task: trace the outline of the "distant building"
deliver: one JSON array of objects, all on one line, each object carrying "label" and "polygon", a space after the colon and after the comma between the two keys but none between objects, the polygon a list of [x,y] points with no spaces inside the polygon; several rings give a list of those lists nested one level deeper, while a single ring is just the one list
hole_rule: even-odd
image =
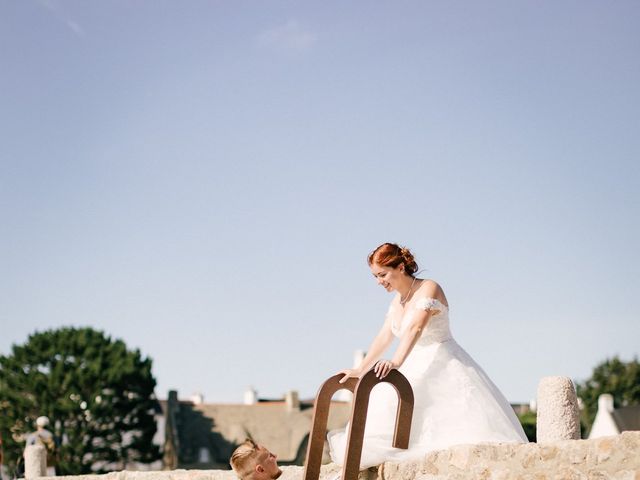
[{"label": "distant building", "polygon": [[[278,456],[278,462],[283,465],[302,465],[304,461],[313,414],[313,400],[299,400],[297,392],[291,391],[281,400],[260,400],[252,389],[246,393],[242,404],[206,403],[201,396],[187,401],[178,399],[177,391],[170,391],[168,399],[160,402],[163,414],[158,423],[164,432],[163,469],[185,468],[198,469],[229,469],[228,460],[235,447],[249,437],[266,446]],[[344,427],[350,415],[351,403],[334,400],[331,407],[328,428],[330,430]]]},{"label": "distant building", "polygon": [[601,394],[598,399],[598,408],[595,419],[588,437],[589,439],[607,436],[617,435],[625,431],[640,430],[640,405],[632,406],[626,406],[615,409],[613,396],[609,394]]}]

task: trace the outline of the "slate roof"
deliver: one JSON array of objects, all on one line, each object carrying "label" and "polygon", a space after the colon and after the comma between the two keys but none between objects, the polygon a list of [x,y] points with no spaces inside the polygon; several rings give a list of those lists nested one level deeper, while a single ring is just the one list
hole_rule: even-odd
[{"label": "slate roof", "polygon": [[[306,453],[306,442],[311,426],[313,410],[311,401],[302,401],[299,409],[293,409],[283,401],[262,401],[252,405],[208,403],[196,404],[190,401],[169,401],[160,402],[168,422],[176,423],[167,428],[167,442],[173,442],[169,449],[174,449],[178,455],[177,468],[229,468],[228,460],[235,447],[249,437],[268,448],[277,455],[280,464],[302,464]],[[345,427],[350,415],[351,404],[347,402],[332,402],[327,430]],[[209,452],[209,462],[202,462],[202,448]]]},{"label": "slate roof", "polygon": [[613,411],[612,416],[620,432],[629,431],[640,430],[640,405],[635,406],[629,406],[617,408]]}]

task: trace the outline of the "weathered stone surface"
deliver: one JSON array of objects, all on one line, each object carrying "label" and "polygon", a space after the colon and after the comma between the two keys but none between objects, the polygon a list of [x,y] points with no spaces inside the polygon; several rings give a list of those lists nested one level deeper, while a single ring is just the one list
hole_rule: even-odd
[{"label": "weathered stone surface", "polygon": [[434,480],[460,478],[467,479],[487,478],[493,480],[499,479],[546,480],[614,478],[640,480],[640,432],[626,432],[622,435],[595,440],[568,440],[544,444],[531,443],[518,445],[508,444],[458,446],[446,451],[428,453],[420,464],[416,466],[409,464],[385,464],[380,480],[398,480],[406,478],[416,478]]},{"label": "weathered stone surface", "polygon": [[46,458],[47,454],[46,449],[43,445],[30,445],[25,448],[24,453],[25,478],[28,480],[35,478],[46,476]]},{"label": "weathered stone surface", "polygon": [[[509,479],[524,480],[640,480],[640,432],[626,432],[621,435],[590,440],[568,440],[544,444],[492,444],[457,446],[447,450],[427,453],[422,460],[402,463],[385,463],[379,467],[360,472],[358,480],[505,480]],[[177,470],[153,472],[114,472],[103,475],[87,475],[71,477],[50,477],[50,480],[237,480],[233,472],[217,470]],[[319,480],[333,480],[341,475],[341,467],[334,464],[322,465]],[[283,467],[282,480],[302,480],[304,468],[295,466]]]},{"label": "weathered stone surface", "polygon": [[552,442],[556,441],[580,439],[579,409],[574,385],[568,377],[553,376],[542,378],[539,384],[537,394],[537,424],[536,439],[538,443]]}]

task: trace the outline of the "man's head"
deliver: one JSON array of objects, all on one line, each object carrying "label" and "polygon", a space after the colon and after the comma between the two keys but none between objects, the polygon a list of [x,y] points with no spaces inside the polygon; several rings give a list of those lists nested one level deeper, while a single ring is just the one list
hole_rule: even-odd
[{"label": "man's head", "polygon": [[269,451],[263,446],[257,444],[248,438],[243,444],[236,448],[231,457],[230,462],[232,468],[241,480],[270,480],[277,479],[282,473],[277,464],[277,457]]}]

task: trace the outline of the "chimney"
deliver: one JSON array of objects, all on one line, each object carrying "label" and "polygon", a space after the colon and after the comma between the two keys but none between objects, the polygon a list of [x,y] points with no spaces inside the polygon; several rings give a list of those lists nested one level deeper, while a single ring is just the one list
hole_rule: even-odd
[{"label": "chimney", "polygon": [[598,398],[598,410],[602,410],[611,413],[614,411],[614,397],[610,394],[601,394]]},{"label": "chimney", "polygon": [[258,400],[257,396],[257,392],[251,385],[244,393],[244,404],[247,405],[252,405],[256,404]]},{"label": "chimney", "polygon": [[291,390],[286,393],[285,400],[287,411],[300,411],[300,404],[299,395],[296,390]]}]

